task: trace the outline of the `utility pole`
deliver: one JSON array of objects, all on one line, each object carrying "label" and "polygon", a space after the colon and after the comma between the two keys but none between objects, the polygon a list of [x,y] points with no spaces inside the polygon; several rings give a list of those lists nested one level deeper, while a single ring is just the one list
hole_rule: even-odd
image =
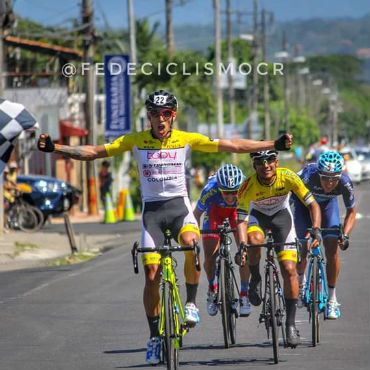
[{"label": "utility pole", "polygon": [[216,88],[217,102],[217,117],[218,137],[223,138],[223,98],[222,94],[220,74],[221,54],[221,45],[220,22],[220,0],[214,0],[214,22],[215,26],[214,29],[215,35],[214,33],[215,39],[215,71],[216,69],[215,76]]},{"label": "utility pole", "polygon": [[[283,77],[284,103],[284,119],[285,131],[288,132],[290,131],[289,113],[288,100],[288,89],[287,72],[288,74],[287,65],[287,59],[288,61],[287,55],[285,58],[284,72]],[[282,49],[285,55],[286,55],[287,51],[286,33],[283,30],[282,43]]]},{"label": "utility pole", "polygon": [[174,42],[173,26],[172,19],[172,14],[173,0],[166,0],[166,43],[167,49],[172,57],[174,54],[175,49]]},{"label": "utility pole", "polygon": [[136,64],[137,60],[136,51],[136,30],[134,14],[133,6],[133,2],[132,0],[128,0],[127,4],[128,6],[128,20],[129,28],[130,44],[130,48],[131,62],[135,64]]},{"label": "utility pole", "polygon": [[[82,22],[85,27],[83,31],[85,37],[83,42],[84,54],[83,60],[89,67],[86,73],[84,81],[85,83],[85,111],[86,129],[88,130],[87,143],[89,145],[95,145],[94,109],[95,81],[94,75],[95,71],[94,66],[94,57],[95,31],[93,25],[93,17],[92,0],[82,0]],[[89,215],[94,215],[98,214],[96,190],[95,165],[94,161],[88,161],[86,164],[88,184],[88,211]]]},{"label": "utility pole", "polygon": [[253,3],[253,40],[252,44],[253,64],[253,90],[252,107],[254,111],[257,111],[258,107],[258,75],[257,71],[258,57],[258,49],[259,45],[258,32],[258,0],[254,0]]},{"label": "utility pole", "polygon": [[234,78],[233,76],[234,72],[233,53],[232,40],[232,36],[231,13],[231,0],[227,0],[227,7],[226,11],[227,19],[227,47],[228,67],[231,66],[231,70],[228,75],[229,109],[229,116],[230,124],[235,125],[235,101]]},{"label": "utility pole", "polygon": [[[259,43],[258,36],[258,0],[253,0],[253,33],[252,48],[253,68],[253,72],[252,77],[253,75],[252,88],[252,112],[254,117],[257,117],[258,107],[258,75],[257,71],[258,59],[258,47]],[[248,138],[252,138],[252,123],[250,120],[247,130],[248,134]]]},{"label": "utility pole", "polygon": [[[270,123],[269,100],[269,83],[268,74],[267,72],[264,76],[264,112],[265,134],[266,141],[270,139]],[[266,59],[266,13],[265,9],[262,9],[261,34],[262,33],[261,37],[262,39],[262,59],[265,63]]]}]

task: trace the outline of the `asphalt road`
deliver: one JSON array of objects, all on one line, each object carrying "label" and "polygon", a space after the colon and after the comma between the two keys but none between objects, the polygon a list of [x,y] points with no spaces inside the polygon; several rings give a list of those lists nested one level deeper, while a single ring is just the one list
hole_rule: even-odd
[{"label": "asphalt road", "polygon": [[[138,276],[133,273],[130,252],[131,241],[121,238],[124,246],[111,250],[98,258],[85,264],[59,268],[51,267],[0,273],[0,370],[32,370],[87,369],[91,370],[149,368],[145,363],[145,352],[148,335],[147,324],[141,301],[143,280],[142,267]],[[310,328],[306,311],[299,310],[297,318],[303,344],[295,349],[281,349],[281,362],[277,365],[272,365],[272,350],[263,326],[258,326],[259,307],[255,308],[250,317],[238,319],[237,345],[227,350],[223,346],[220,315],[212,318],[207,316],[205,305],[207,283],[203,273],[199,289],[198,300],[202,322],[186,336],[180,355],[180,365],[182,369],[203,369],[209,366],[220,369],[269,369],[308,370],[323,369],[327,370],[368,369],[370,364],[369,313],[369,268],[370,210],[369,184],[363,184],[356,189],[357,203],[362,217],[358,219],[349,250],[341,253],[342,269],[337,294],[342,306],[342,316],[339,321],[323,321],[321,343],[314,349],[310,344]],[[178,273],[181,285],[180,291],[184,294],[182,271],[183,256],[179,256]]]}]

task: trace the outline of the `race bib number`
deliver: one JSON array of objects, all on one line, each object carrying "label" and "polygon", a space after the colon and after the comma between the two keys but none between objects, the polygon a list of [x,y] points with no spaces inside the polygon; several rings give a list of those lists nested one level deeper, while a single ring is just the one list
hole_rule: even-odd
[{"label": "race bib number", "polygon": [[161,95],[156,95],[154,98],[154,103],[157,105],[163,105],[167,103],[167,96]]}]

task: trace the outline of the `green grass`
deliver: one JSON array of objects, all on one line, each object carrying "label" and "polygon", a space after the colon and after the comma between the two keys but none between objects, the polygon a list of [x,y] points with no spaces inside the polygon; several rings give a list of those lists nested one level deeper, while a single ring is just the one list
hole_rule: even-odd
[{"label": "green grass", "polygon": [[78,252],[78,253],[67,255],[69,256],[60,259],[51,261],[46,263],[47,266],[60,266],[76,264],[85,262],[95,258],[101,254],[100,252]]},{"label": "green grass", "polygon": [[23,252],[35,250],[39,248],[38,245],[31,243],[27,243],[15,241],[15,248],[14,255],[15,257],[20,255]]}]

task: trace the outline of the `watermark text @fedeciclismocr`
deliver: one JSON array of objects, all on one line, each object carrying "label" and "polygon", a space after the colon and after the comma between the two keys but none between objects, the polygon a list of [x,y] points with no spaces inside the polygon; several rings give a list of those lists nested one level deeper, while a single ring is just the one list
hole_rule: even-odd
[{"label": "watermark text @fedeciclismocr", "polygon": [[[167,64],[147,62],[142,64],[132,63],[120,63],[110,62],[106,67],[104,63],[98,63],[92,64],[84,62],[77,66],[72,63],[67,63],[62,66],[62,74],[66,77],[72,77],[76,75],[86,75],[89,71],[93,71],[97,76],[104,76],[107,71],[112,76],[124,73],[131,75],[143,74],[146,75],[162,75],[166,74],[171,76],[182,75],[202,75],[211,76],[218,72],[221,75],[242,75],[247,76],[253,73],[253,65],[247,62],[239,64],[237,67],[229,63],[225,64],[221,63],[218,69],[214,63],[195,63],[188,67],[186,63],[177,63],[173,62]],[[262,76],[270,74],[275,76],[278,75],[284,76],[284,67],[283,63],[274,62],[274,63],[261,62],[256,65],[256,71],[258,75]]]}]

